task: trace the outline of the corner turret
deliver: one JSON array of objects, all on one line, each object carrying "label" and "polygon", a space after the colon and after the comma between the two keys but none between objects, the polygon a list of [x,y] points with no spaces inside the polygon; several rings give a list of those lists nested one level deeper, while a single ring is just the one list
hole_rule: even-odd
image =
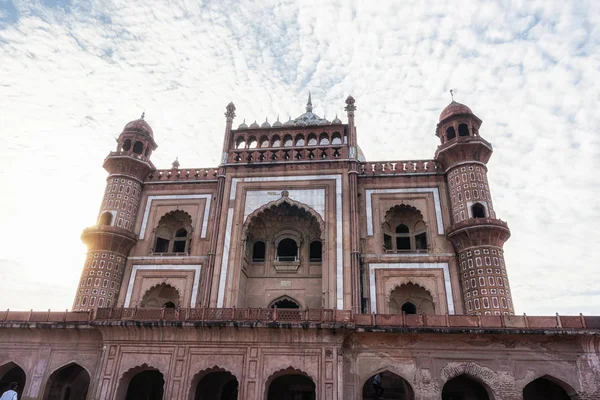
[{"label": "corner turret", "polygon": [[510,231],[506,223],[496,218],[487,177],[487,164],[493,152],[492,145],[480,136],[479,132],[482,122],[468,107],[453,100],[441,113],[436,132],[441,141],[435,154],[435,159],[445,172],[451,207],[451,226],[446,229],[446,236],[453,244],[458,256],[459,274],[462,286],[465,313],[477,315],[513,315],[514,309],[503,254],[503,245],[510,236]]}]

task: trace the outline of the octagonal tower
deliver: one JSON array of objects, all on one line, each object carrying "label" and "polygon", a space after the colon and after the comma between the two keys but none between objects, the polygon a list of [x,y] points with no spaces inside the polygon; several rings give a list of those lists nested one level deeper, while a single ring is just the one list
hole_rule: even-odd
[{"label": "octagonal tower", "polygon": [[452,101],[441,113],[435,134],[442,140],[434,156],[444,170],[448,186],[451,209],[451,226],[446,229],[446,236],[453,244],[458,255],[458,265],[466,314],[485,315],[506,315],[515,314],[503,255],[503,244],[511,235],[506,223],[496,218],[487,177],[487,163],[493,151],[492,145],[478,134],[482,121],[465,105]]},{"label": "octagonal tower", "polygon": [[73,310],[87,310],[102,307],[111,307],[115,305],[122,282],[125,264],[129,252],[138,240],[134,232],[135,220],[138,211],[144,177],[155,168],[149,158],[156,147],[151,126],[142,117],[127,124],[117,140],[117,149],[106,157],[103,166],[109,174],[105,192],[96,225],[85,229],[81,238],[88,248],[86,259],[73,305]]}]

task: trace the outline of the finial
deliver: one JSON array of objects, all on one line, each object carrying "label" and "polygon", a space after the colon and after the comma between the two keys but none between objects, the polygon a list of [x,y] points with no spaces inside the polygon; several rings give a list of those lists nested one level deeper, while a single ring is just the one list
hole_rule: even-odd
[{"label": "finial", "polygon": [[350,94],[345,101],[347,105],[346,104],[345,111],[349,112],[348,113],[348,114],[353,116],[356,109],[355,102],[355,100]]},{"label": "finial", "polygon": [[229,119],[233,120],[233,119],[235,116],[235,112],[236,108],[233,102],[230,102],[226,107],[226,111],[225,115],[227,119]]},{"label": "finial", "polygon": [[174,169],[178,169],[180,165],[179,161],[178,160],[178,156],[177,156],[175,161],[172,164],[172,168]]},{"label": "finial", "polygon": [[454,101],[453,96],[453,91],[451,88],[450,92],[451,96],[451,100]]},{"label": "finial", "polygon": [[311,93],[309,90],[308,103],[307,101],[306,111],[308,112],[312,112],[313,107],[312,106]]},{"label": "finial", "polygon": [[143,111],[143,113],[141,115],[141,119],[144,120],[145,116],[145,111]]}]

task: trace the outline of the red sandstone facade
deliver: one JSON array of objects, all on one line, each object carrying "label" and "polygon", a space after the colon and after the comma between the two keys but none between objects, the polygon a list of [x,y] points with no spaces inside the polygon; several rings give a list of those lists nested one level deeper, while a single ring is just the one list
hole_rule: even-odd
[{"label": "red sandstone facade", "polygon": [[[109,174],[97,223],[81,235],[89,250],[71,313],[8,313],[0,318],[0,385],[15,380],[22,382],[23,398],[30,399],[348,399],[600,399],[599,317],[515,317],[502,244],[511,236],[507,224],[496,217],[485,167],[492,153],[492,145],[480,136],[481,121],[467,106],[453,102],[442,111],[436,132],[441,142],[432,160],[367,162],[358,146],[354,98],[346,99],[347,123],[322,119],[313,113],[310,96],[305,113],[284,123],[242,124],[234,130],[235,106],[228,104],[221,164],[213,168],[181,168],[177,160],[169,170],[157,170],[149,159],[157,147],[152,129],[143,118],[127,124],[103,165]],[[372,380],[378,373],[383,378],[383,394],[378,394]]]}]

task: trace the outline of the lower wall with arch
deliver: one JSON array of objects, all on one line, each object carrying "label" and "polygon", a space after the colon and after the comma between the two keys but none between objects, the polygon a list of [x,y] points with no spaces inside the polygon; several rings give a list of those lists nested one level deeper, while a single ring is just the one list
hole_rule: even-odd
[{"label": "lower wall with arch", "polygon": [[[0,327],[0,385],[7,370],[16,366],[22,369],[26,377],[21,399],[52,400],[65,390],[60,371],[70,368],[90,377],[86,400],[126,400],[130,383],[152,384],[161,389],[153,400],[206,400],[206,392],[226,393],[228,399],[269,400],[280,397],[290,386],[305,399],[324,400],[374,400],[381,390],[392,398],[407,400],[445,400],[458,389],[471,385],[474,393],[490,400],[508,400],[519,399],[540,400],[531,396],[532,388],[541,387],[558,392],[556,400],[588,400],[600,398],[600,339],[596,336],[528,334],[510,334],[395,332],[372,332],[324,326],[296,327],[242,326],[173,326],[147,323],[120,323],[122,324],[45,329]],[[49,387],[55,395],[48,398]],[[146,378],[134,380],[144,374]]]}]

